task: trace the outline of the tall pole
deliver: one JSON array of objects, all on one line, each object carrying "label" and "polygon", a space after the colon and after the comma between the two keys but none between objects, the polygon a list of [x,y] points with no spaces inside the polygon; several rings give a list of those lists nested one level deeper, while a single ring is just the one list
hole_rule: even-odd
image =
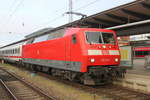
[{"label": "tall pole", "polygon": [[[72,8],[73,4],[72,0],[69,0],[69,12],[71,12],[72,12],[73,8],[72,10],[73,6]],[[69,23],[73,21],[73,17],[72,13],[70,13],[69,16]]]}]

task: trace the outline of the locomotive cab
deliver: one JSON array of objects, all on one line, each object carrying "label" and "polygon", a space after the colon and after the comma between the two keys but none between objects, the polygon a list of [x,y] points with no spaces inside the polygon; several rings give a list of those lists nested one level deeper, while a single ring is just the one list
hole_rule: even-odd
[{"label": "locomotive cab", "polygon": [[88,53],[87,52],[88,60],[88,66],[93,66],[93,65],[97,66],[98,64],[98,66],[117,65],[118,67],[120,60],[120,56],[119,49],[118,47],[116,38],[114,33],[112,32],[105,32],[104,30],[102,31],[97,31],[85,32],[86,37],[86,41]]},{"label": "locomotive cab", "polygon": [[[84,75],[84,84],[92,85],[99,84],[104,84],[109,82],[107,81],[111,81],[112,83],[112,78],[117,76],[118,77],[122,76],[124,72],[119,66],[120,62],[120,55],[117,38],[115,32],[111,30],[99,29],[90,28],[86,29],[83,29],[82,32],[79,32],[80,34],[82,33],[83,37],[81,36],[80,38],[82,42],[81,44],[82,46],[82,55],[84,60],[81,61],[83,61],[82,64],[81,72],[85,72]],[[87,63],[84,63],[85,62]]]}]

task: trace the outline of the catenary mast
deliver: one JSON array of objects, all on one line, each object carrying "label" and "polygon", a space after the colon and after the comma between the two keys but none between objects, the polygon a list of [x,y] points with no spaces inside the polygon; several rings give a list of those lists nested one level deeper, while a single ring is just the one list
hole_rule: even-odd
[{"label": "catenary mast", "polygon": [[[72,0],[69,0],[69,12],[71,12],[72,12],[73,8],[73,4]],[[73,14],[71,13],[69,15],[69,23],[73,21]]]}]

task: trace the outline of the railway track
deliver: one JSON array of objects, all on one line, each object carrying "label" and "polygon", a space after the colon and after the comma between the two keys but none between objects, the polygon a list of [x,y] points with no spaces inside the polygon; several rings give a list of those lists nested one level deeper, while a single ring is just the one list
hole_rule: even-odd
[{"label": "railway track", "polygon": [[56,100],[56,99],[48,95],[36,87],[35,87],[31,85],[25,81],[14,75],[13,74],[6,71],[2,69],[0,69],[0,77],[1,81],[0,79],[1,86],[5,87],[6,88],[4,89],[7,90],[7,94],[6,93],[6,90],[4,95],[9,95],[10,98],[12,98],[7,100]]},{"label": "railway track", "polygon": [[150,100],[150,95],[145,93],[143,93],[129,89],[128,89],[124,87],[113,85],[109,85],[106,87],[107,86],[99,87],[94,87],[93,90],[95,94],[104,94],[109,95],[107,96],[114,99],[112,100]]},{"label": "railway track", "polygon": [[[41,76],[47,77],[49,79],[57,81],[67,85],[69,85],[76,88],[80,89],[80,90],[88,92],[94,95],[94,96],[98,95],[99,96],[105,96],[106,98],[110,98],[106,100],[150,100],[150,94],[145,93],[138,91],[132,90],[124,87],[118,86],[112,84],[103,86],[93,86],[95,87],[87,86],[83,85],[78,83],[72,82],[65,80],[64,80],[59,77],[54,77],[44,73],[38,72],[37,74]],[[15,80],[12,78],[8,78],[10,80]],[[5,79],[7,80],[7,78]]]},{"label": "railway track", "polygon": [[12,95],[8,92],[4,86],[3,82],[0,78],[0,100],[12,100],[13,99]]},{"label": "railway track", "polygon": [[64,84],[66,84],[72,86],[81,90],[84,91],[88,92],[96,96],[96,95],[101,96],[105,96],[106,98],[110,98],[108,99],[106,100],[150,100],[150,94],[138,91],[133,90],[128,88],[123,87],[111,84],[103,86],[86,86],[78,83],[72,82],[65,80],[63,80],[57,77],[53,77],[49,75],[41,73],[38,73],[38,74],[51,79],[54,80],[61,82]]}]

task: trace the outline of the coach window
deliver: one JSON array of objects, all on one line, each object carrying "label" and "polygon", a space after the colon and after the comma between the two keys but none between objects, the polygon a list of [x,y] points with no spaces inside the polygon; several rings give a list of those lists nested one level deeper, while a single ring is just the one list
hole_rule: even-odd
[{"label": "coach window", "polygon": [[20,51],[18,47],[17,51],[18,55],[20,52],[18,51]]},{"label": "coach window", "polygon": [[15,55],[17,53],[17,49],[15,49]]},{"label": "coach window", "polygon": [[13,49],[13,54],[15,54],[15,49]]},{"label": "coach window", "polygon": [[72,43],[75,44],[77,43],[76,34],[73,34],[72,37]]},{"label": "coach window", "polygon": [[8,54],[8,50],[6,50],[6,54]]},{"label": "coach window", "polygon": [[10,50],[8,50],[8,54],[10,54]]},{"label": "coach window", "polygon": [[20,53],[20,48],[18,48],[18,53]]}]

